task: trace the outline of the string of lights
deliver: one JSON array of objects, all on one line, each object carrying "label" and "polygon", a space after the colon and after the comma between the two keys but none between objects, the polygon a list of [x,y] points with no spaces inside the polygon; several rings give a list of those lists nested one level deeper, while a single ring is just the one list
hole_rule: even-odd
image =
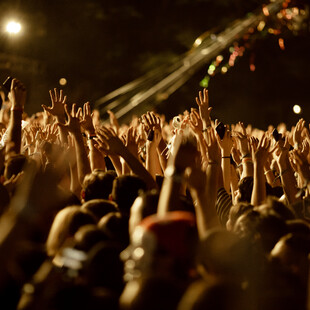
[{"label": "string of lights", "polygon": [[[295,4],[288,0],[273,1],[254,12],[248,14],[245,18],[235,21],[223,31],[217,34],[212,33],[198,37],[195,41],[193,49],[188,53],[180,57],[173,65],[161,67],[150,73],[124,86],[100,99],[96,101],[96,106],[102,114],[108,110],[112,110],[118,118],[124,121],[130,120],[131,115],[136,108],[145,109],[162,101],[167,99],[170,95],[190,79],[193,74],[208,64],[207,73],[201,81],[200,86],[207,88],[212,77],[219,73],[226,74],[229,69],[233,67],[239,58],[243,56],[246,51],[251,50],[255,41],[268,35],[278,36],[278,45],[281,50],[285,50],[285,33],[289,31],[295,34],[302,30],[309,15],[309,6],[301,4]],[[255,61],[255,54],[251,53],[249,68],[252,72],[256,70]]]}]

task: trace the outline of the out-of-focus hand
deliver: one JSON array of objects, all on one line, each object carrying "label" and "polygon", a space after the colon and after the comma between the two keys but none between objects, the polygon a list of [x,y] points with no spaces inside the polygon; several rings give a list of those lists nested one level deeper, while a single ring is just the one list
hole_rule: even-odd
[{"label": "out-of-focus hand", "polygon": [[222,155],[224,156],[228,156],[231,154],[231,150],[233,146],[233,141],[232,139],[230,130],[225,125],[225,133],[223,138],[222,141],[220,137],[216,132],[216,137],[218,144],[220,147],[222,151]]},{"label": "out-of-focus hand", "polygon": [[208,138],[207,146],[209,162],[213,162],[218,163],[220,164],[221,160],[221,153],[216,137],[214,128],[210,128],[207,132]]},{"label": "out-of-focus hand", "polygon": [[193,109],[191,109],[190,117],[189,121],[189,125],[194,134],[199,135],[202,133],[203,127],[203,123],[199,114],[197,110]]},{"label": "out-of-focus hand", "polygon": [[10,101],[11,101],[12,106],[11,109],[14,110],[23,110],[26,100],[26,89],[24,85],[18,80],[14,78],[12,81],[11,85],[11,89],[8,96]]},{"label": "out-of-focus hand", "polygon": [[269,150],[271,142],[269,138],[264,135],[263,136],[259,142],[259,143],[255,152],[254,148],[255,149],[253,144],[252,151],[252,156],[254,163],[256,163],[264,167],[265,163],[266,162],[269,155]]},{"label": "out-of-focus hand", "polygon": [[81,127],[87,132],[87,134],[91,135],[95,134],[95,129],[93,124],[93,120],[92,118],[93,116],[91,112],[90,103],[88,102],[86,102],[83,107],[83,113],[80,122]]},{"label": "out-of-focus hand", "polygon": [[297,123],[294,130],[293,137],[293,141],[295,146],[297,146],[297,148],[301,148],[302,140],[302,132],[305,126],[305,120],[301,119],[297,122]]}]

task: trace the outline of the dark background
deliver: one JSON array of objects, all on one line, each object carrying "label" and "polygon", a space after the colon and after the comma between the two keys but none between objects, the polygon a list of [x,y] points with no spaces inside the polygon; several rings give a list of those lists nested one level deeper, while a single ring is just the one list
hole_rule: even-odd
[{"label": "dark background", "polygon": [[[224,29],[231,22],[262,6],[267,1],[249,0],[160,0],[156,1],[136,0],[75,0],[59,1],[29,0],[25,1],[1,0],[0,5],[0,62],[0,79],[4,80],[8,74],[20,79],[27,85],[28,93],[27,113],[33,113],[41,109],[40,104],[49,104],[48,90],[60,86],[58,80],[64,76],[68,82],[63,88],[70,101],[80,105],[89,100],[92,103],[99,98],[153,69],[163,64],[170,63],[178,56],[188,51],[197,37],[206,31],[215,28]],[[265,129],[269,123],[276,124],[283,121],[290,125],[296,122],[300,116],[294,115],[291,108],[298,103],[303,109],[301,116],[307,119],[309,113],[310,83],[310,37],[308,29],[296,35],[291,32],[283,34],[285,41],[285,50],[281,50],[278,45],[278,37],[270,34],[257,39],[235,65],[224,76],[220,73],[211,78],[209,85],[210,103],[214,108],[213,117],[217,117],[226,123],[236,122],[240,120]],[[208,64],[198,72],[182,87],[156,108],[160,112],[166,114],[168,118],[195,105],[194,97],[201,88],[199,83],[207,73]],[[22,32],[16,36],[8,35],[4,30],[6,22],[11,18],[20,21],[23,27]],[[249,67],[250,57],[255,57],[256,71],[250,72]]]}]

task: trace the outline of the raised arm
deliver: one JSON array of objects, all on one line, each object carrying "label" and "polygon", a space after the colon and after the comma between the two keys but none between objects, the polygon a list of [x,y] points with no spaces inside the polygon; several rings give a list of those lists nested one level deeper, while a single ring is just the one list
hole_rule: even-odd
[{"label": "raised arm", "polygon": [[260,141],[257,147],[256,152],[254,147],[252,148],[253,152],[254,169],[253,184],[253,189],[251,199],[251,203],[253,206],[257,206],[263,203],[266,199],[266,190],[264,170],[265,163],[269,155],[270,140],[264,135]]},{"label": "raised arm", "polygon": [[153,178],[140,162],[125,146],[113,130],[103,126],[97,130],[97,135],[98,147],[99,151],[101,149],[106,152],[120,156],[125,160],[131,169],[133,173],[137,175],[143,179],[146,183],[149,189],[158,188]]},{"label": "raised arm", "polygon": [[224,187],[228,194],[230,191],[231,176],[230,163],[230,156],[233,143],[231,136],[230,130],[225,125],[225,133],[223,138],[222,141],[217,133],[216,137],[221,150],[221,158],[222,156],[221,164],[223,177]]},{"label": "raised arm", "polygon": [[283,189],[284,193],[289,204],[291,204],[297,201],[296,194],[297,196],[298,190],[296,180],[294,174],[294,172],[290,163],[289,156],[289,145],[288,138],[286,138],[285,141],[281,140],[278,143],[279,146],[278,155],[276,155],[276,159],[279,167],[280,176]]},{"label": "raised arm", "polygon": [[196,97],[196,102],[199,108],[199,113],[203,123],[203,132],[205,133],[207,128],[208,129],[211,125],[211,120],[210,115],[212,108],[213,107],[209,107],[209,96],[208,91],[205,87],[203,90],[204,91],[199,91],[199,95],[200,96]]},{"label": "raised arm", "polygon": [[208,149],[209,163],[206,171],[203,171],[198,167],[187,169],[187,180],[193,200],[195,205],[197,222],[199,235],[202,239],[208,230],[221,225],[215,208],[218,186],[218,181],[220,174],[220,168],[221,154],[215,136],[214,129],[212,128],[208,131],[209,138]]},{"label": "raised arm", "polygon": [[93,115],[91,112],[90,102],[86,102],[83,106],[83,113],[80,122],[81,127],[83,128],[87,138],[87,144],[89,148],[89,158],[91,169],[92,171],[96,169],[100,169],[105,170],[106,167],[104,158],[100,152],[94,146],[95,142],[94,138],[96,137],[96,134],[93,122]]},{"label": "raised arm", "polygon": [[82,185],[85,175],[91,172],[90,165],[88,159],[86,150],[84,144],[83,138],[80,127],[80,122],[76,109],[76,104],[72,104],[71,114],[68,110],[67,103],[64,106],[67,117],[67,121],[64,125],[63,123],[58,123],[58,125],[71,133],[73,137],[75,143],[77,163],[78,175],[79,181]]},{"label": "raised arm", "polygon": [[13,79],[11,85],[11,89],[9,94],[9,98],[12,104],[10,118],[8,128],[8,138],[6,146],[6,152],[9,153],[14,152],[15,154],[19,154],[21,149],[21,128],[22,116],[26,99],[26,89],[22,83],[18,79]]}]

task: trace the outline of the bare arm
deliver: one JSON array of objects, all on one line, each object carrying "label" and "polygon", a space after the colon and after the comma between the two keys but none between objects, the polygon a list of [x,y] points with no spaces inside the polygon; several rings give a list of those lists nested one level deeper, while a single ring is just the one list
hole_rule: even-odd
[{"label": "bare arm", "polygon": [[6,149],[7,153],[13,152],[16,154],[20,154],[21,144],[21,128],[22,116],[26,99],[26,90],[24,86],[21,82],[16,79],[12,79],[11,89],[9,94],[9,98],[12,104],[10,118],[8,128],[8,139]]},{"label": "bare arm", "polygon": [[82,134],[80,128],[80,124],[78,116],[77,118],[76,104],[72,105],[71,115],[68,111],[68,107],[65,103],[65,111],[67,115],[68,119],[67,124],[58,123],[59,126],[64,128],[68,130],[72,135],[75,143],[77,163],[78,176],[80,184],[82,184],[84,179],[85,175],[91,172],[90,165],[88,160],[87,153],[85,148]]}]

